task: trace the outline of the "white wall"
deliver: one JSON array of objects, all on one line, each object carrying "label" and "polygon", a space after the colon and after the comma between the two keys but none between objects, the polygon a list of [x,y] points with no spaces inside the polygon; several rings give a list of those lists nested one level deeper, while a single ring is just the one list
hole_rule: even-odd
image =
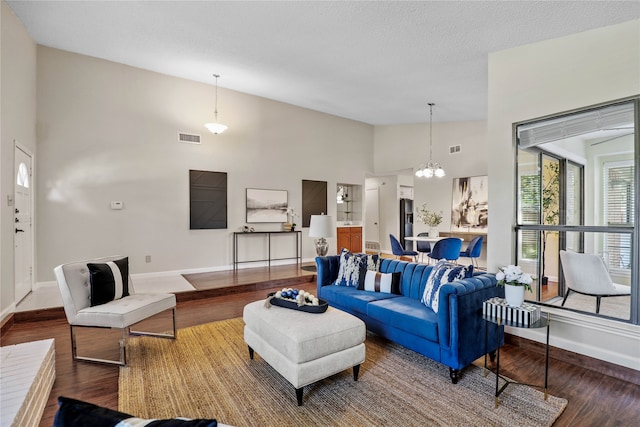
[{"label": "white wall", "polygon": [[[440,231],[449,231],[451,222],[452,188],[453,178],[487,175],[487,139],[485,122],[433,122],[433,160],[440,162],[446,173],[444,178],[413,178],[414,196],[414,206],[421,206],[425,201],[430,209],[443,212],[444,222],[438,227]],[[390,172],[408,169],[414,170],[429,159],[429,124],[412,124],[408,125],[376,126],[374,134],[374,169],[376,175],[383,175]],[[381,209],[383,204],[393,204],[396,214],[396,221],[393,226],[393,232],[397,234],[399,208],[397,192],[394,199],[380,199]],[[414,223],[414,234],[430,230],[426,224]],[[456,154],[448,154],[451,145],[461,145],[461,152]],[[390,251],[390,243],[382,237]],[[491,222],[492,210],[490,205],[489,216]]]},{"label": "white wall", "polygon": [[0,127],[0,243],[0,311],[3,315],[14,304],[14,217],[13,208],[6,199],[14,196],[14,149],[16,141],[31,152],[36,152],[36,46],[18,19],[3,0],[0,4],[0,101],[1,122]]},{"label": "white wall", "polygon": [[[331,190],[339,181],[364,185],[365,174],[372,170],[371,146],[373,126],[285,104],[220,88],[218,102],[219,120],[230,127],[221,135],[212,135],[202,126],[213,117],[214,87],[93,58],[38,46],[38,142],[37,221],[38,281],[53,280],[52,269],[57,264],[89,257],[119,253],[129,255],[133,273],[229,266],[232,262],[232,231],[238,231],[245,223],[245,192],[247,187],[288,190],[289,204],[301,212],[301,179],[327,181]],[[188,169],[228,172],[228,230],[189,230]],[[177,143],[177,131],[202,134],[202,146]],[[306,228],[303,232],[304,259],[316,255]],[[284,242],[275,248],[274,256],[284,255],[293,243]],[[258,230],[280,229],[281,224],[250,224]],[[110,211],[109,201],[123,201],[124,210]],[[328,212],[335,212],[335,198],[329,197]],[[145,263],[145,255],[151,255],[152,263]]]},{"label": "white wall", "polygon": [[[488,266],[490,271],[514,261],[513,228],[515,223],[513,123],[532,119],[640,94],[640,20],[598,29],[565,37],[494,53],[489,58],[488,146],[490,219],[489,234],[492,243],[488,249]],[[596,319],[555,309],[551,341],[552,345],[640,370],[640,327]],[[513,333],[541,340],[541,334],[515,329]]]}]

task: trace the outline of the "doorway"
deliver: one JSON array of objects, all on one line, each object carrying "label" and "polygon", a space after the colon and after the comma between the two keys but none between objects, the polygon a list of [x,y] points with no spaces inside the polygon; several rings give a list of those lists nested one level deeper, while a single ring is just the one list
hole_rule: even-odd
[{"label": "doorway", "polygon": [[33,186],[32,173],[32,155],[16,144],[15,149],[14,175],[15,179],[14,200],[14,268],[15,302],[19,302],[31,292],[33,284],[33,245],[32,222],[32,190]]}]

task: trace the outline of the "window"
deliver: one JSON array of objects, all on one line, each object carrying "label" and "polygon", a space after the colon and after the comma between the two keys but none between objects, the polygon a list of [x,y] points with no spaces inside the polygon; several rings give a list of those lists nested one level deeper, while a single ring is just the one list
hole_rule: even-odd
[{"label": "window", "polygon": [[[533,292],[528,294],[527,299],[548,305],[640,324],[640,311],[637,294],[640,290],[639,259],[632,254],[640,253],[640,242],[633,238],[640,215],[637,209],[637,151],[640,146],[635,120],[640,98],[516,125],[517,158],[516,163],[517,188],[516,263],[534,277]],[[559,253],[563,250],[595,254],[605,260],[611,280],[615,283],[630,287],[631,296],[603,298],[600,312],[595,314],[595,296],[570,293],[564,305],[563,301],[567,289]]]},{"label": "window", "polygon": [[[609,226],[615,226],[632,227],[634,222],[634,205],[635,199],[634,180],[634,164],[630,161],[605,163],[603,172],[604,180],[604,203],[605,223]],[[604,258],[610,269],[627,270],[630,274],[631,264],[631,234],[613,234],[609,233],[605,236],[604,251]]]},{"label": "window", "polygon": [[29,174],[28,169],[25,163],[20,163],[18,169],[18,171],[16,181],[18,186],[21,186],[25,188],[29,188],[30,184],[29,183]]}]

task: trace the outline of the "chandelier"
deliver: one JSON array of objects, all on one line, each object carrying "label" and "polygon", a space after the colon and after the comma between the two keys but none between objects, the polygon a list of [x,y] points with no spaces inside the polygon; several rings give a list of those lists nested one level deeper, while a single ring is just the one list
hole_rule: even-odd
[{"label": "chandelier", "polygon": [[205,124],[205,126],[208,130],[214,134],[219,134],[223,132],[227,129],[227,126],[218,122],[217,118],[218,114],[217,106],[218,88],[218,79],[220,76],[216,74],[213,74],[216,80],[215,91],[215,99],[214,122]]},{"label": "chandelier", "polygon": [[445,172],[438,162],[434,162],[432,159],[432,129],[433,109],[434,103],[428,103],[430,110],[430,116],[429,139],[429,161],[425,164],[420,165],[416,171],[415,176],[420,178],[422,177],[426,178],[430,178],[434,176],[439,178],[445,176]]}]

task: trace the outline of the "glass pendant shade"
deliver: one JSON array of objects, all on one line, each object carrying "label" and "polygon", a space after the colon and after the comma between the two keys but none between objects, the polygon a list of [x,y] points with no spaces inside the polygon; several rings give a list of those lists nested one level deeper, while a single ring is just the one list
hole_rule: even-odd
[{"label": "glass pendant shade", "polygon": [[219,123],[215,122],[213,123],[209,123],[205,124],[205,126],[211,133],[215,134],[219,134],[225,131],[228,127],[226,125]]}]

